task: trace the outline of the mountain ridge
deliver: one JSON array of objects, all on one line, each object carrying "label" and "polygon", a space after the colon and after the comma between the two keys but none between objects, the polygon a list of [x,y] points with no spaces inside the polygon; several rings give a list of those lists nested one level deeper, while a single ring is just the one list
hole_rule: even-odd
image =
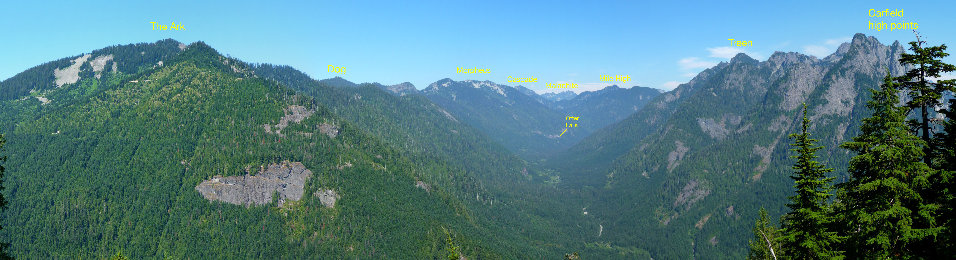
[{"label": "mountain ridge", "polygon": [[[798,116],[797,107],[804,103],[810,106],[811,132],[818,135],[826,149],[824,159],[831,168],[845,166],[850,156],[837,148],[839,143],[855,135],[859,121],[866,112],[867,89],[876,88],[884,75],[879,68],[887,68],[896,76],[904,71],[897,61],[903,50],[897,43],[887,47],[874,38],[857,34],[838,59],[822,60],[798,53],[777,53],[762,63],[742,54],[705,70],[688,82],[654,99],[643,109],[616,124],[596,132],[562,154],[549,159],[549,165],[563,170],[562,178],[568,180],[568,186],[600,191],[592,206],[595,216],[605,223],[605,235],[610,242],[650,249],[652,255],[682,258],[711,255],[745,256],[747,234],[753,219],[757,208],[762,205],[774,214],[779,214],[786,198],[793,182],[787,177],[790,166],[787,133],[793,133]],[[649,234],[688,233],[681,237],[635,237],[628,227],[650,228]]]},{"label": "mountain ridge", "polygon": [[[538,249],[523,240],[520,232],[505,232],[495,219],[486,217],[476,205],[494,203],[494,195],[479,203],[463,203],[472,196],[458,196],[453,185],[445,185],[426,172],[443,168],[436,159],[416,158],[363,130],[360,125],[337,116],[334,110],[271,79],[261,78],[247,63],[224,57],[200,41],[171,51],[162,64],[142,63],[135,74],[107,73],[92,78],[94,67],[81,66],[78,80],[43,92],[49,103],[30,98],[0,101],[0,130],[7,134],[10,159],[6,164],[9,205],[2,235],[11,238],[13,255],[43,258],[106,258],[121,250],[134,258],[167,257],[303,258],[320,253],[357,257],[433,258],[444,256],[448,238],[468,257],[491,258],[557,255],[556,248]],[[308,172],[300,198],[272,196],[280,200],[250,207],[206,200],[212,186],[197,187],[203,180],[228,181],[245,175],[251,169],[287,163]],[[467,181],[466,191],[482,191],[481,182]],[[113,54],[141,50],[133,44]],[[113,247],[101,246],[112,241],[126,241]],[[3,85],[0,91],[17,91],[13,86]],[[519,168],[504,174],[520,176]],[[328,197],[338,198],[336,203],[328,203]],[[391,95],[365,85],[387,97]],[[156,45],[145,47],[156,52]]]},{"label": "mountain ridge", "polygon": [[[411,84],[353,83],[340,77],[318,81],[291,67],[248,63],[224,56],[202,41],[186,45],[173,40],[108,47],[42,64],[0,82],[0,131],[8,134],[10,157],[7,174],[10,209],[1,234],[12,239],[14,254],[43,258],[105,258],[120,249],[138,258],[159,257],[304,257],[321,253],[360,258],[437,258],[456,244],[468,258],[549,258],[575,250],[597,258],[690,258],[714,256],[743,257],[756,208],[765,207],[775,216],[781,212],[790,187],[787,134],[795,131],[800,106],[809,105],[813,132],[822,142],[821,156],[830,167],[843,168],[850,155],[836,146],[856,135],[868,93],[888,71],[897,76],[906,69],[895,61],[904,50],[898,42],[885,46],[874,37],[857,34],[824,59],[794,52],[776,52],[763,62],[742,53],[705,70],[672,91],[613,85],[564,99],[490,81],[441,79],[419,91]],[[310,171],[298,201],[281,192],[272,202],[258,198],[252,208],[206,201],[219,180],[230,181],[276,164]],[[567,128],[568,116],[578,117],[579,128]],[[206,183],[203,195],[196,191],[199,183]]]}]

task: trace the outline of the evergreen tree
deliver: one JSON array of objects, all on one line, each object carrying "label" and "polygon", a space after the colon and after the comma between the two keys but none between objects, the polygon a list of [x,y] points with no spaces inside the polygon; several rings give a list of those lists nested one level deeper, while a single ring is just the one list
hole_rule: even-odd
[{"label": "evergreen tree", "polygon": [[931,150],[935,145],[932,140],[929,110],[941,105],[942,94],[946,91],[953,91],[956,86],[952,80],[930,82],[929,79],[941,77],[941,73],[956,71],[956,66],[945,63],[941,59],[950,55],[945,52],[947,46],[944,44],[939,46],[923,47],[924,43],[917,34],[917,41],[910,42],[912,54],[903,53],[898,61],[903,65],[911,65],[915,66],[904,75],[894,79],[902,88],[907,90],[911,99],[907,104],[907,108],[919,110],[918,122],[911,123],[917,125],[922,140],[928,144],[924,163],[931,164]]},{"label": "evergreen tree", "polygon": [[926,247],[932,249],[937,249],[938,256],[943,257],[956,255],[956,242],[954,242],[954,231],[953,224],[954,212],[953,179],[956,172],[956,123],[952,120],[956,115],[956,99],[950,99],[949,108],[940,112],[946,117],[942,123],[943,131],[935,137],[935,142],[939,145],[935,151],[937,165],[939,166],[938,171],[931,183],[932,187],[930,190],[935,192],[935,198],[941,207],[939,214],[939,226],[944,229],[939,238],[935,243],[927,244]]},{"label": "evergreen tree", "polygon": [[794,259],[832,259],[839,256],[839,252],[835,251],[834,247],[838,245],[839,239],[836,232],[831,231],[828,227],[830,212],[827,204],[831,194],[832,188],[830,184],[833,178],[825,175],[833,170],[816,161],[816,152],[824,147],[815,145],[817,140],[811,138],[808,130],[811,121],[807,116],[807,107],[804,103],[802,129],[799,134],[791,134],[789,138],[794,138],[793,149],[790,149],[798,154],[790,157],[798,159],[792,168],[796,171],[791,177],[795,181],[796,195],[790,197],[791,202],[787,205],[792,211],[784,216],[781,231],[781,246],[787,249],[787,256]]},{"label": "evergreen tree", "polygon": [[906,124],[907,107],[899,107],[899,87],[888,74],[879,91],[872,89],[872,100],[866,105],[872,112],[871,116],[862,120],[860,135],[840,146],[857,153],[849,163],[850,180],[840,185],[845,221],[848,240],[844,247],[848,257],[874,259],[919,257],[926,255],[917,245],[936,236],[941,231],[933,217],[939,206],[925,201],[921,196],[929,186],[929,179],[933,170],[923,162],[925,142],[910,132]]},{"label": "evergreen tree", "polygon": [[[946,45],[923,47],[924,43],[917,34],[917,40],[910,43],[913,54],[901,54],[900,63],[904,65],[908,64],[914,67],[904,75],[894,79],[907,91],[911,99],[907,104],[907,109],[920,111],[917,119],[910,122],[919,132],[918,134],[926,144],[924,151],[923,162],[933,168],[935,173],[928,178],[930,187],[920,194],[926,203],[939,206],[936,226],[946,229],[942,232],[940,238],[924,240],[915,250],[940,254],[935,256],[944,257],[953,256],[952,241],[952,231],[948,231],[953,216],[952,211],[952,196],[950,189],[954,169],[952,153],[954,147],[952,136],[947,134],[953,132],[951,122],[948,127],[946,121],[941,124],[944,131],[934,135],[933,131],[941,128],[930,123],[937,120],[928,113],[942,104],[942,97],[946,91],[953,92],[956,88],[956,80],[943,80],[931,81],[935,78],[939,78],[941,74],[956,71],[956,66],[943,62],[941,58],[948,57]],[[947,118],[951,118],[952,112],[940,111],[940,113],[949,114]]]},{"label": "evergreen tree", "polygon": [[[5,156],[0,155],[0,212],[2,212],[6,207],[7,203],[2,193],[3,189],[4,189],[2,184],[4,175],[4,168],[3,164],[6,160]],[[0,244],[0,259],[13,259],[8,255],[7,251],[9,244],[4,242]],[[1,155],[3,151],[3,147],[6,141],[4,135],[0,133],[0,153]],[[2,226],[0,226],[0,230],[2,230]]]},{"label": "evergreen tree", "polygon": [[942,122],[943,132],[936,136],[936,143],[940,144],[937,150],[938,158],[938,164],[942,170],[956,171],[956,123],[951,119],[956,117],[956,99],[950,99],[949,109],[940,110],[940,113],[944,115],[945,120]]},{"label": "evergreen tree", "polygon": [[460,252],[460,248],[455,244],[448,230],[443,227],[442,227],[444,232],[446,236],[446,245],[445,249],[447,254],[447,259],[452,260],[458,260],[461,256]]},{"label": "evergreen tree", "polygon": [[122,252],[118,252],[109,259],[111,260],[128,260],[129,258],[125,256]]},{"label": "evergreen tree", "polygon": [[778,259],[778,256],[781,252],[778,244],[779,238],[779,231],[771,222],[765,209],[761,208],[759,212],[759,217],[753,229],[754,237],[749,242],[750,252],[749,250],[748,259]]}]

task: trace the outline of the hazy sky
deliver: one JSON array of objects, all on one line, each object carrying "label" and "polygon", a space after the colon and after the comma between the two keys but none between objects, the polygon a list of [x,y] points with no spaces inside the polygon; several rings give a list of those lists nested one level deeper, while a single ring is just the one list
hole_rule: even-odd
[{"label": "hazy sky", "polygon": [[[870,30],[867,22],[918,23],[920,33],[932,44],[956,44],[956,4],[950,1],[928,2],[906,1],[712,1],[691,2],[663,1],[572,1],[519,2],[515,1],[404,1],[373,2],[347,1],[312,1],[305,3],[278,1],[163,1],[95,2],[60,2],[20,1],[3,3],[0,13],[0,79],[6,79],[35,65],[113,45],[155,41],[167,38],[189,43],[202,40],[221,52],[245,61],[290,65],[318,79],[340,76],[352,81],[395,84],[407,81],[421,89],[442,78],[488,80],[509,85],[508,77],[535,77],[539,82],[522,84],[541,93],[547,83],[578,83],[578,91],[598,89],[606,85],[643,86],[668,90],[688,81],[700,71],[742,52],[764,61],[775,51],[793,51],[823,57],[858,32],[877,37],[883,44],[914,41],[912,30]],[[903,9],[903,17],[870,17],[867,10]],[[185,30],[153,30],[150,22],[182,25]],[[601,75],[629,75],[631,82],[601,82]],[[458,74],[456,67],[490,69],[489,74]],[[728,38],[753,42],[753,46],[733,47]],[[346,67],[345,75],[328,72],[328,65]]]}]

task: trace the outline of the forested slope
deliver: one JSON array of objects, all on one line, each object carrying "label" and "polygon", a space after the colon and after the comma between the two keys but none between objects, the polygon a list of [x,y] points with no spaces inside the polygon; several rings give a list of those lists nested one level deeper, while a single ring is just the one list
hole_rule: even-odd
[{"label": "forested slope", "polygon": [[760,62],[742,54],[703,72],[688,83],[655,99],[647,107],[616,125],[600,131],[552,161],[569,180],[568,185],[597,193],[592,210],[605,225],[605,238],[612,243],[648,248],[655,257],[680,258],[729,256],[739,258],[746,257],[746,242],[758,207],[764,206],[774,215],[780,215],[793,183],[788,177],[792,161],[789,157],[787,134],[796,132],[800,104],[805,103],[810,107],[811,131],[817,133],[826,149],[820,153],[830,167],[844,168],[851,155],[837,146],[857,133],[860,120],[867,112],[868,90],[877,87],[887,72],[898,76],[904,71],[898,60],[904,49],[897,42],[889,46],[880,44],[875,38],[858,34],[835,53],[822,60],[796,53],[775,53],[766,61]]},{"label": "forested slope", "polygon": [[[258,78],[241,62],[223,57],[204,43],[195,43],[164,56],[162,64],[143,63],[135,70],[108,72],[97,77],[89,70],[80,69],[78,81],[35,91],[31,94],[1,85],[1,89],[15,98],[2,102],[2,130],[8,134],[6,193],[10,203],[2,235],[10,240],[13,256],[32,258],[103,258],[119,252],[134,258],[162,257],[235,258],[302,258],[320,255],[372,258],[421,258],[445,257],[450,247],[472,258],[509,258],[558,254],[523,243],[507,243],[522,236],[505,234],[476,221],[472,212],[458,199],[442,191],[443,187],[416,186],[428,171],[442,166],[411,161],[407,155],[337,116],[314,99],[271,81]],[[201,181],[216,177],[255,174],[255,169],[286,161],[300,162],[313,173],[300,200],[260,206],[245,206],[205,200],[195,188]],[[334,206],[325,206],[318,195],[329,189],[339,196]],[[289,120],[290,113],[300,107],[310,112],[303,118]],[[51,84],[54,79],[43,78],[34,85]]]},{"label": "forested slope", "polygon": [[424,96],[416,93],[407,93],[401,96],[390,94],[374,83],[345,88],[327,86],[290,67],[262,64],[254,66],[258,76],[275,80],[316,98],[339,115],[403,151],[416,162],[441,161],[444,168],[429,169],[422,179],[433,186],[447,189],[473,209],[479,222],[500,226],[502,232],[521,234],[540,246],[556,249],[560,252],[582,251],[594,256],[640,256],[644,251],[636,249],[621,250],[614,248],[587,246],[587,242],[597,239],[600,227],[593,218],[583,214],[581,209],[584,204],[582,195],[572,190],[561,189],[557,184],[561,182],[555,172],[519,158],[475,128],[470,126]]}]

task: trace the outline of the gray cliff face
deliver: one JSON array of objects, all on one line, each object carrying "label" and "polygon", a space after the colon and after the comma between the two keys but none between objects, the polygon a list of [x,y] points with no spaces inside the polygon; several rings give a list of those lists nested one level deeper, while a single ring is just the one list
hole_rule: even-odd
[{"label": "gray cliff face", "polygon": [[418,93],[418,91],[412,83],[404,82],[399,84],[388,86],[382,86],[383,89],[391,93],[396,95],[403,96],[409,94]]},{"label": "gray cliff face", "polygon": [[305,183],[312,174],[310,170],[306,169],[301,162],[284,162],[280,164],[272,164],[262,169],[255,175],[230,176],[226,177],[216,176],[197,185],[196,190],[206,199],[212,201],[220,201],[238,205],[254,206],[271,203],[273,192],[278,193],[280,206],[287,200],[297,201],[303,196]]},{"label": "gray cliff face", "polygon": [[[569,185],[604,187],[591,205],[592,215],[603,222],[609,237],[620,237],[620,244],[641,240],[665,239],[689,252],[702,249],[693,245],[707,244],[712,237],[723,237],[722,244],[744,249],[747,241],[734,236],[733,230],[747,229],[751,223],[740,219],[754,217],[753,211],[739,211],[734,214],[714,214],[727,210],[730,206],[755,208],[768,202],[784,204],[787,198],[785,193],[762,191],[791,190],[793,182],[788,178],[792,165],[788,134],[798,132],[803,104],[807,104],[812,122],[810,130],[824,148],[819,154],[829,167],[844,169],[852,155],[838,146],[853,137],[861,119],[868,113],[865,103],[869,98],[869,89],[878,88],[885,74],[900,75],[907,69],[897,61],[904,50],[900,44],[883,45],[876,38],[858,34],[833,54],[823,59],[796,53],[776,52],[767,61],[758,61],[741,54],[704,71],[685,84],[652,100],[648,105],[617,124],[597,131],[562,154],[548,160],[559,167],[574,167],[599,170],[564,173]],[[694,235],[679,238],[630,236],[634,227],[648,233],[686,233]],[[735,227],[723,231],[701,232],[714,223]],[[714,253],[697,251],[678,258],[688,258]],[[654,247],[638,241],[637,246]]]}]

